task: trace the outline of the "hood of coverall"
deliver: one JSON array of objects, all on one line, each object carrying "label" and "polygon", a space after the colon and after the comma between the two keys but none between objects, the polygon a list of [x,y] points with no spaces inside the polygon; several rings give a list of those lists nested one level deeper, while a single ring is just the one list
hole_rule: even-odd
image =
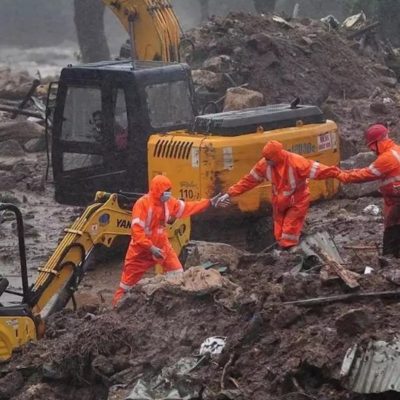
[{"label": "hood of coverall", "polygon": [[151,180],[150,184],[150,188],[149,192],[151,199],[155,202],[161,202],[160,198],[163,193],[168,190],[172,188],[172,183],[169,178],[163,175],[157,175]]},{"label": "hood of coverall", "polygon": [[283,149],[283,145],[279,142],[274,140],[269,142],[263,147],[262,153],[263,157],[274,162],[274,163],[279,164],[283,162],[285,160],[287,152]]}]

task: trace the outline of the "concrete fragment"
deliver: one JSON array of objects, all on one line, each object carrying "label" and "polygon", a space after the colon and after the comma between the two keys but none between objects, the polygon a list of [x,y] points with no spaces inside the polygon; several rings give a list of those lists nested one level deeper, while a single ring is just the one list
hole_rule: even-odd
[{"label": "concrete fragment", "polygon": [[338,335],[352,335],[362,333],[369,329],[373,324],[373,320],[371,316],[371,311],[367,308],[359,308],[357,309],[353,309],[344,313],[336,320],[335,324],[337,331]]},{"label": "concrete fragment", "polygon": [[226,91],[226,94],[223,111],[228,111],[244,109],[258,107],[266,104],[262,93],[240,87],[231,88]]},{"label": "concrete fragment", "polygon": [[30,88],[34,79],[25,71],[18,72],[14,72],[8,67],[2,67],[0,70],[0,97],[6,99],[13,99],[17,100],[20,99],[26,95]]},{"label": "concrete fragment", "polygon": [[221,55],[213,57],[212,57],[204,61],[203,65],[203,69],[217,73],[219,73],[230,72],[232,68],[232,61],[230,57],[226,55]]},{"label": "concrete fragment", "polygon": [[192,70],[192,76],[194,85],[198,86],[202,86],[206,88],[211,91],[221,91],[225,90],[226,85],[222,74],[218,74],[214,72],[205,70]]}]

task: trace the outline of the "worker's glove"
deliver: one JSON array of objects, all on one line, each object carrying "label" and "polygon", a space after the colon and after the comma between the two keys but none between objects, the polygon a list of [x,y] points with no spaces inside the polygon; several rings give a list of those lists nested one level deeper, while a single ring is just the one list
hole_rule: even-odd
[{"label": "worker's glove", "polygon": [[216,207],[218,203],[220,198],[222,197],[222,193],[218,193],[218,194],[210,199],[210,202],[213,207]]},{"label": "worker's glove", "polygon": [[162,259],[164,258],[164,254],[163,250],[153,245],[152,247],[151,245],[150,251],[155,258]]},{"label": "worker's glove", "polygon": [[215,207],[220,208],[224,208],[229,206],[230,205],[231,205],[230,195],[229,194],[225,194],[221,196],[220,196],[217,201]]}]

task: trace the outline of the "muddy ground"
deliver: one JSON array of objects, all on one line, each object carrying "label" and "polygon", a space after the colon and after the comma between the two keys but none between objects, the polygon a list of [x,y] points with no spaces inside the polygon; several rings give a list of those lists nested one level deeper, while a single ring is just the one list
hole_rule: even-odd
[{"label": "muddy ground", "polygon": [[[399,330],[399,303],[392,299],[356,300],[317,307],[302,307],[282,304],[289,301],[350,292],[340,279],[323,283],[317,270],[295,274],[289,272],[302,261],[297,254],[272,254],[256,255],[241,253],[238,263],[229,262],[224,276],[243,289],[243,296],[235,297],[224,289],[200,296],[180,296],[162,289],[149,297],[136,287],[116,312],[110,310],[110,301],[119,279],[121,260],[99,262],[95,270],[89,271],[77,294],[78,311],[66,310],[49,318],[45,339],[20,348],[10,362],[0,366],[0,399],[125,399],[139,379],[149,382],[166,367],[170,367],[181,358],[197,355],[201,344],[208,336],[226,336],[227,344],[221,355],[214,358],[204,358],[188,377],[169,376],[169,385],[198,389],[198,399],[349,400],[396,398],[396,394],[369,396],[352,393],[338,375],[346,350],[354,343],[366,344],[370,339],[392,340]],[[299,94],[307,100],[320,104],[338,123],[344,137],[354,144],[353,153],[362,149],[362,127],[380,118],[389,123],[395,133],[398,122],[398,88],[381,83],[388,70],[372,67],[380,60],[362,57],[338,33],[327,30],[320,23],[308,20],[291,22],[294,27],[285,27],[267,18],[255,19],[245,15],[234,15],[225,20],[213,20],[194,33],[199,66],[205,57],[228,53],[233,61],[232,75],[240,84],[249,82],[249,87],[263,92],[268,102],[287,101]],[[381,199],[374,197],[348,199],[339,197],[333,200],[312,205],[304,231],[311,233],[322,228],[328,230],[334,239],[347,267],[359,274],[360,292],[397,289],[397,261],[378,258],[383,226]],[[18,157],[10,153],[0,160],[2,201],[10,201],[20,206],[26,221],[29,277],[34,280],[37,268],[43,265],[57,245],[64,228],[70,225],[82,209],[58,205],[54,202],[52,184],[44,181],[46,158],[43,150],[27,152],[24,146]],[[15,227],[8,215],[0,226],[2,273],[10,278],[13,288],[19,288]],[[370,204],[381,208],[377,216],[363,211]],[[366,246],[372,249],[353,251],[347,246]],[[9,304],[16,298],[2,297],[2,303]],[[9,121],[9,115],[2,112],[0,121]],[[367,266],[373,268],[373,274],[363,274]],[[25,146],[26,138],[21,137],[18,144]],[[354,313],[362,314],[364,318],[351,318]]]}]

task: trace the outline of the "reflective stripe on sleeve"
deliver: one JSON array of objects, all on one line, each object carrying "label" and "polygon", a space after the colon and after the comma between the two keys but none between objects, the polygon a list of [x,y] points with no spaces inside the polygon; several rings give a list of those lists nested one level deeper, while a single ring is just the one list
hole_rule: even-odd
[{"label": "reflective stripe on sleeve", "polygon": [[282,233],[282,234],[281,238],[284,239],[296,241],[298,241],[300,237],[300,235],[289,234],[287,233]]},{"label": "reflective stripe on sleeve", "polygon": [[129,289],[133,288],[134,285],[127,285],[121,282],[120,281],[119,287],[125,290],[129,290]]},{"label": "reflective stripe on sleeve", "polygon": [[178,212],[176,214],[176,218],[180,218],[182,216],[185,209],[185,202],[181,200],[178,200],[179,206]]},{"label": "reflective stripe on sleeve", "polygon": [[267,165],[266,172],[266,177],[268,181],[272,182],[272,167],[269,165]]},{"label": "reflective stripe on sleeve", "polygon": [[399,163],[400,163],[400,156],[399,152],[396,152],[398,151],[392,149],[392,151],[391,149],[392,153]]},{"label": "reflective stripe on sleeve", "polygon": [[319,163],[314,161],[311,168],[309,176],[309,178],[314,179],[317,173],[317,171],[320,165]]},{"label": "reflective stripe on sleeve", "polygon": [[145,228],[145,224],[144,221],[143,221],[139,218],[134,218],[132,221],[132,225],[138,225],[142,227],[143,228]]},{"label": "reflective stripe on sleeve", "polygon": [[373,165],[375,164],[371,164],[368,168],[374,175],[379,177],[380,176],[383,174]]},{"label": "reflective stripe on sleeve", "polygon": [[263,177],[258,174],[255,170],[256,169],[252,169],[250,172],[250,175],[257,181],[261,182],[263,179]]}]

